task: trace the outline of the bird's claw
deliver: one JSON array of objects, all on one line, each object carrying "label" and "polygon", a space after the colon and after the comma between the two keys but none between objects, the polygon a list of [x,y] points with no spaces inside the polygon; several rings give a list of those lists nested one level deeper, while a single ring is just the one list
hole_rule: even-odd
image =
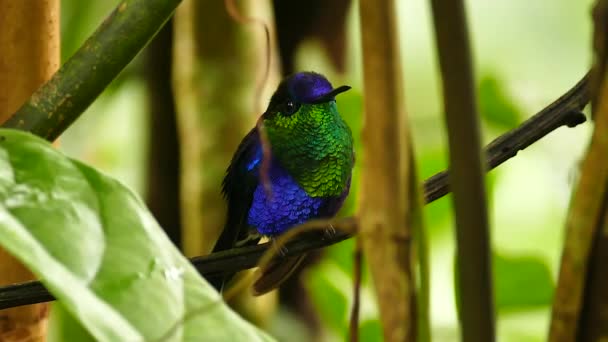
[{"label": "bird's claw", "polygon": [[330,223],[327,228],[324,229],[323,234],[324,232],[323,236],[328,239],[329,239],[333,238],[336,234],[337,232],[334,226]]}]

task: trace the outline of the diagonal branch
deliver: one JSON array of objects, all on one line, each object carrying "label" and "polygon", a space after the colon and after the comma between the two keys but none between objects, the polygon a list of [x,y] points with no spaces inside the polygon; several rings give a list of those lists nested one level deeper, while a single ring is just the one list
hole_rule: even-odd
[{"label": "diagonal branch", "polygon": [[181,0],[122,0],[109,17],[100,25],[96,31],[84,44],[54,75],[50,80],[40,87],[20,109],[7,121],[3,124],[3,128],[12,128],[24,130],[53,141],[71,125],[151,39],[169,18]]},{"label": "diagonal branch", "polygon": [[[580,112],[589,101],[588,77],[586,75],[568,92],[514,129],[502,135],[489,144],[486,148],[486,159],[489,169],[496,167],[516,155],[520,151],[562,126],[573,127],[585,121],[585,116]],[[194,265],[203,276],[226,272],[234,272],[255,267],[261,257],[270,246],[268,243],[254,246],[237,248],[205,256],[197,257],[191,259]],[[30,282],[0,287],[0,310],[12,307],[49,301],[54,299],[39,281]],[[303,236],[286,244],[287,256],[294,255],[335,244],[351,237],[349,234],[339,232],[330,239],[320,239]],[[427,204],[449,194],[448,173],[444,171],[431,177],[424,182],[424,192]],[[355,219],[347,217],[346,221]]]},{"label": "diagonal branch", "polygon": [[[487,169],[491,170],[513,157],[518,153],[556,129],[562,126],[574,127],[579,124],[583,123],[586,119],[584,115],[580,113],[590,100],[589,83],[589,74],[586,74],[577,84],[566,93],[515,128],[493,140],[485,149]],[[450,192],[448,184],[448,171],[443,171],[434,175],[425,181],[425,198],[428,203],[446,195]]]}]

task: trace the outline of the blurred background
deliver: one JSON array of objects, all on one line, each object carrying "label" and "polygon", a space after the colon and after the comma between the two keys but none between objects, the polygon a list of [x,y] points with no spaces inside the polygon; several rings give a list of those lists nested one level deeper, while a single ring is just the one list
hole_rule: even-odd
[{"label": "blurred background", "polygon": [[[62,136],[60,148],[71,157],[78,158],[117,178],[141,194],[170,237],[190,256],[207,253],[224,221],[223,205],[219,194],[221,178],[235,147],[265,108],[266,101],[283,74],[304,69],[324,73],[334,85],[349,84],[354,88],[338,98],[338,108],[352,127],[359,151],[363,93],[357,1],[249,1],[236,1],[241,12],[261,18],[272,26],[271,74],[259,105],[255,100],[255,88],[265,62],[263,30],[258,26],[235,23],[227,14],[222,1],[184,1],[173,20],[68,131]],[[488,175],[499,341],[544,341],[562,243],[564,221],[579,160],[588,142],[590,123],[572,129],[560,128]],[[486,142],[512,128],[560,96],[583,76],[591,62],[591,0],[572,1],[562,0],[468,0],[469,29],[472,37],[484,138]],[[352,254],[354,243],[351,239],[315,254],[307,266],[277,294],[252,302],[246,298],[233,304],[238,310],[282,340],[346,340],[352,294]],[[407,108],[412,128],[420,180],[446,168],[447,150],[434,38],[428,0],[397,1]],[[432,335],[435,341],[458,341],[453,275],[454,239],[450,195],[425,207],[425,222],[430,242]],[[115,0],[62,0],[62,59],[68,59],[119,2]],[[361,340],[382,340],[371,284],[365,274],[362,293]],[[356,185],[341,215],[352,215],[356,209]]]}]

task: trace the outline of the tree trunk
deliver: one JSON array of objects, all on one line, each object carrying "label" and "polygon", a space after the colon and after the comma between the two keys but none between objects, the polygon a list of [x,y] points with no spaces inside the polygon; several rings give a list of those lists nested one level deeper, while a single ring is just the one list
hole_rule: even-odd
[{"label": "tree trunk", "polygon": [[[41,84],[49,79],[59,66],[60,60],[60,27],[59,22],[60,0],[17,1],[11,0],[0,0],[0,22],[2,26],[0,33],[0,90],[0,121],[5,122]],[[48,303],[27,306],[0,311],[0,341],[45,341],[46,325],[48,314]],[[31,272],[3,250],[0,250],[0,281],[2,285],[26,281],[34,278]]]}]

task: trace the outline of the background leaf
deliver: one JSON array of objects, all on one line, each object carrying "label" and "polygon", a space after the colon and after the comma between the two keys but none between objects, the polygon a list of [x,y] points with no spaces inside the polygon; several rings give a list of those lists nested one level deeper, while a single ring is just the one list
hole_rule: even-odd
[{"label": "background leaf", "polygon": [[[116,181],[79,162],[67,158],[45,141],[26,133],[1,129],[0,134],[0,244],[32,270],[60,301],[63,309],[76,320],[63,319],[52,333],[57,340],[68,340],[78,328],[73,326],[78,322],[98,341],[123,341],[150,340],[165,337],[169,340],[269,340],[265,335],[246,323],[224,305],[220,298],[170,242],[138,197]],[[174,325],[178,327],[171,335],[166,335]],[[78,336],[87,335],[82,330]]]},{"label": "background leaf", "polygon": [[501,82],[491,75],[487,75],[482,78],[478,87],[479,109],[482,116],[491,124],[502,129],[511,129],[517,126],[520,121],[519,116],[520,110],[514,105],[513,101],[501,86]]},{"label": "background leaf", "polygon": [[497,309],[502,310],[519,310],[545,306],[550,304],[553,297],[554,285],[548,265],[540,258],[532,256],[522,255],[515,255],[495,254],[493,260],[496,300]]}]

